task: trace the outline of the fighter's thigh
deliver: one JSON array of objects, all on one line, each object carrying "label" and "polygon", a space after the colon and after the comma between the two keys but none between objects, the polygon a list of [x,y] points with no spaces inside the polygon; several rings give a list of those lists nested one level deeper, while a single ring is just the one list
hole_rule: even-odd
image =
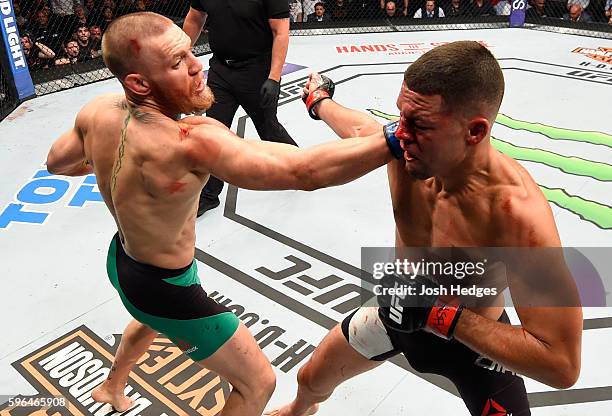
[{"label": "fighter's thigh", "polygon": [[157,331],[142,323],[135,319],[132,319],[126,327],[123,333],[122,342],[127,343],[131,345],[151,344],[155,338],[159,335],[158,331]]},{"label": "fighter's thigh", "polygon": [[526,390],[523,379],[519,376],[490,370],[481,369],[477,371],[467,370],[454,376],[452,379],[471,414],[475,416],[494,414],[509,414],[519,416],[531,415]]},{"label": "fighter's thigh", "polygon": [[240,391],[252,390],[253,388],[266,383],[273,383],[274,375],[269,361],[259,347],[252,335],[241,321],[238,328],[232,336],[213,354],[208,358],[198,361],[198,364],[218,374]]},{"label": "fighter's thigh", "polygon": [[394,344],[385,326],[379,316],[378,307],[361,307],[343,320],[341,324],[342,335],[351,348],[367,359],[374,361],[383,361],[391,357],[400,353],[400,351]]}]

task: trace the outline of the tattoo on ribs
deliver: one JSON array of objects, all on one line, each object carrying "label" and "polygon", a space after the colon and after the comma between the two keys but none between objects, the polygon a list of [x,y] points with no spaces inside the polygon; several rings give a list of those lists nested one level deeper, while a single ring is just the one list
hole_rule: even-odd
[{"label": "tattoo on ribs", "polygon": [[121,131],[121,137],[118,149],[118,157],[115,163],[111,179],[111,190],[114,191],[116,187],[117,175],[120,170],[122,166],[122,161],[124,156],[125,150],[125,146],[127,139],[127,127],[131,116],[129,111],[124,121],[124,125]]}]

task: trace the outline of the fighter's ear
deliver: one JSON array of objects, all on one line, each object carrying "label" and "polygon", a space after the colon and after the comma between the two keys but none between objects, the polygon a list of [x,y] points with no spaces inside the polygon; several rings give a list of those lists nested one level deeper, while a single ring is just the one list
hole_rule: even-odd
[{"label": "fighter's ear", "polygon": [[149,94],[151,89],[149,84],[145,77],[144,78],[141,74],[131,73],[124,78],[123,82],[124,86],[137,95],[141,95],[145,96]]},{"label": "fighter's ear", "polygon": [[483,139],[487,137],[490,131],[491,125],[488,119],[484,117],[475,117],[469,121],[468,126],[467,124],[468,129],[467,140],[469,144],[476,144],[480,143]]}]

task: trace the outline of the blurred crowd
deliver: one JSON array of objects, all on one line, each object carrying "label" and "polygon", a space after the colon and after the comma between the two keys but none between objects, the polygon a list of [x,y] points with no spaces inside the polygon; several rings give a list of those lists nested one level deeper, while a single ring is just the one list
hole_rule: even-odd
[{"label": "blurred crowd", "polygon": [[[14,9],[23,47],[31,71],[90,60],[101,56],[101,38],[106,28],[115,17],[137,11],[152,11],[180,20],[185,16],[189,7],[189,1],[160,0],[14,0]],[[324,2],[316,0],[289,0],[291,22],[325,22],[361,19],[401,19],[450,18],[462,16],[478,16],[509,15],[511,10],[511,0],[328,0]],[[612,0],[529,0],[527,16],[533,18],[556,18],[579,22],[599,22],[612,24]]]},{"label": "blurred crowd", "polygon": [[[291,14],[290,18],[294,22],[317,22],[350,20],[364,18],[403,19],[441,18],[465,16],[472,17],[484,16],[509,15],[511,11],[511,0],[329,0],[325,1],[315,0],[289,0]],[[612,24],[612,0],[529,0],[527,6],[527,16],[533,18],[543,18],[548,17],[569,20],[576,22],[598,22]]]},{"label": "blurred crowd", "polygon": [[187,12],[190,2],[171,0],[83,0],[79,1],[69,0],[13,0],[14,10],[23,48],[31,72],[56,66],[88,61],[101,56],[101,41],[103,33],[114,18],[129,13],[140,11],[153,11],[170,17],[182,18]]}]

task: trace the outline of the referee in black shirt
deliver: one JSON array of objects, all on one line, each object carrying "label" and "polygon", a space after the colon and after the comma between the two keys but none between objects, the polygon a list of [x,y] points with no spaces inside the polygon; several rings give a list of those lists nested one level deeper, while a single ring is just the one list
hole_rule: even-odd
[{"label": "referee in black shirt", "polygon": [[[289,35],[289,9],[288,0],[191,0],[191,7],[185,19],[183,29],[191,39],[193,46],[206,23],[210,47],[213,53],[210,63],[207,83],[214,94],[216,101],[205,114],[230,127],[238,106],[242,106],[253,122],[261,139],[265,140],[297,145],[277,119],[277,109],[281,75],[288,47]],[[223,187],[223,182],[212,175],[201,193],[198,216],[219,205],[219,195]]]}]

